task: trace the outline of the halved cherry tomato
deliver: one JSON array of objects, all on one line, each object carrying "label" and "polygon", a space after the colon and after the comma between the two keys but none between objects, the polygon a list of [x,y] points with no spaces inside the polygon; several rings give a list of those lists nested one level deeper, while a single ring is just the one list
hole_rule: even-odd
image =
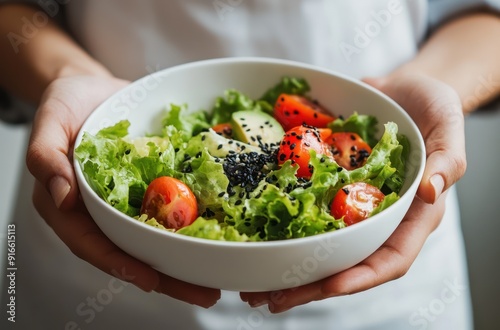
[{"label": "halved cherry tomato", "polygon": [[229,123],[222,123],[214,126],[212,128],[215,132],[227,138],[232,138],[232,132],[233,134],[232,125]]},{"label": "halved cherry tomato", "polygon": [[141,209],[141,214],[147,214],[149,218],[154,218],[160,223],[167,228],[174,229],[179,229],[189,225],[198,217],[197,203],[196,198],[190,189],[182,182],[172,177],[162,176],[152,181],[147,188],[143,201]]},{"label": "halved cherry tomato", "polygon": [[327,114],[327,110],[318,104],[313,102],[306,98],[301,96],[286,94],[281,94],[276,101],[274,108],[274,116],[283,127],[285,131],[287,131],[297,126],[304,124],[320,128],[326,128],[328,123],[329,123],[336,119],[332,116]]},{"label": "halved cherry tomato", "polygon": [[378,188],[369,184],[361,182],[351,184],[347,185],[338,191],[333,200],[331,206],[331,215],[337,219],[341,219],[343,217],[344,222],[348,226],[361,221],[369,217],[370,213],[382,202],[385,196]]},{"label": "halved cherry tomato", "polygon": [[293,128],[287,131],[280,145],[278,153],[278,164],[281,165],[290,159],[292,163],[298,165],[299,168],[296,173],[297,177],[310,178],[312,173],[312,168],[309,167],[310,156],[309,152],[311,149],[316,151],[316,153],[333,157],[330,146],[323,141],[331,134],[331,130],[326,128],[320,129],[313,127],[302,125]]},{"label": "halved cherry tomato", "polygon": [[329,145],[333,146],[333,154],[336,162],[345,169],[350,170],[363,166],[365,163],[372,150],[370,147],[358,134],[349,132],[338,132],[330,135],[326,141]]}]

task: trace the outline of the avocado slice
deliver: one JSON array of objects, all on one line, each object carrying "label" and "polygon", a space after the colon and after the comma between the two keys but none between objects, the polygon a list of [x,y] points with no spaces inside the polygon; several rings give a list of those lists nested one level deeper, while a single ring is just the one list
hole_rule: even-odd
[{"label": "avocado slice", "polygon": [[268,114],[260,111],[244,111],[233,112],[231,122],[233,129],[233,134],[235,139],[254,146],[260,146],[260,144],[268,145],[269,146],[278,145],[282,139],[285,133],[278,121]]},{"label": "avocado slice", "polygon": [[213,129],[209,129],[207,132],[203,132],[199,134],[199,138],[203,141],[203,145],[212,156],[217,157],[226,157],[230,152],[241,153],[249,153],[251,152],[262,153],[261,149],[255,146],[231,139],[226,138],[216,133]]}]

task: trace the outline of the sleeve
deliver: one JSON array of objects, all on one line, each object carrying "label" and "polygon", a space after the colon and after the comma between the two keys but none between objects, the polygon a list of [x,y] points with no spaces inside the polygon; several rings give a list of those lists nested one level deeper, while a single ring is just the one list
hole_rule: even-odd
[{"label": "sleeve", "polygon": [[[36,110],[34,106],[12,95],[11,95],[0,87],[0,121],[12,124],[18,124],[32,121]],[[0,0],[0,5],[7,4],[21,4],[32,5],[37,8],[40,12],[62,24],[63,23],[62,16],[64,12],[64,7],[63,3],[67,3],[69,0],[19,0]],[[33,22],[33,18],[27,17],[26,19],[31,23]]]},{"label": "sleeve", "polygon": [[429,23],[431,28],[454,16],[470,10],[474,10],[480,8],[485,8],[494,11],[500,12],[500,0],[429,0]]}]

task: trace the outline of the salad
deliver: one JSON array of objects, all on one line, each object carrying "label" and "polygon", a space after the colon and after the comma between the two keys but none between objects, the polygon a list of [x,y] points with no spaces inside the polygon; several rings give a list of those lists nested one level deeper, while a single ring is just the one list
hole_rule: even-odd
[{"label": "salad", "polygon": [[132,138],[128,134],[129,121],[125,120],[101,130],[95,135],[85,132],[75,153],[88,183],[97,194],[113,207],[137,220],[161,229],[195,237],[229,241],[267,241],[304,237],[337,230],[364,220],[388,207],[398,200],[398,194],[404,182],[405,162],[409,152],[409,141],[397,132],[397,125],[392,122],[386,123],[380,139],[376,139],[377,127],[376,118],[354,112],[349,118],[333,115],[318,102],[307,96],[310,88],[305,79],[284,77],[277,85],[269,89],[261,98],[254,100],[235,90],[227,90],[223,96],[217,98],[212,109],[189,112],[187,106],[172,104],[165,114],[162,134]]}]

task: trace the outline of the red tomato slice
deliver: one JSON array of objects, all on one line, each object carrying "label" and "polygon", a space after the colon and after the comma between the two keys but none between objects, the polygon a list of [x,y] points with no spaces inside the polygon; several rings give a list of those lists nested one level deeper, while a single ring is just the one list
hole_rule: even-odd
[{"label": "red tomato slice", "polygon": [[319,129],[307,126],[298,126],[286,132],[279,149],[278,154],[278,164],[281,165],[288,160],[291,160],[292,164],[296,164],[299,168],[296,173],[297,177],[310,178],[312,173],[312,168],[309,167],[310,156],[309,152],[311,149],[316,151],[317,154],[322,154],[333,158],[331,151],[330,152],[331,147],[323,141],[331,134],[331,129]]},{"label": "red tomato slice", "polygon": [[332,116],[327,114],[329,112],[318,104],[311,101],[304,97],[295,95],[285,94],[281,94],[278,98],[274,107],[274,116],[283,127],[285,131],[287,131],[297,126],[304,124],[320,128],[326,128],[328,123],[329,123],[336,119]]},{"label": "red tomato slice", "polygon": [[141,209],[141,214],[147,214],[149,218],[154,218],[160,223],[167,228],[174,229],[179,229],[189,225],[198,217],[197,203],[196,198],[190,189],[183,182],[171,177],[164,176],[155,179],[149,184],[144,197]]},{"label": "red tomato slice", "polygon": [[326,141],[326,143],[334,147],[333,150],[334,159],[339,165],[348,170],[352,170],[359,167],[363,166],[365,163],[372,150],[371,148],[358,134],[349,132],[340,132],[331,134]]},{"label": "red tomato slice", "polygon": [[370,213],[382,202],[385,196],[378,188],[369,184],[361,182],[357,182],[343,187],[343,188],[338,191],[333,200],[331,206],[331,215],[337,219],[341,219],[343,217],[344,222],[348,226],[361,221],[369,217]]},{"label": "red tomato slice", "polygon": [[233,131],[232,130],[232,125],[229,123],[222,123],[212,127],[213,130],[220,135],[227,138],[231,138],[232,136]]}]

